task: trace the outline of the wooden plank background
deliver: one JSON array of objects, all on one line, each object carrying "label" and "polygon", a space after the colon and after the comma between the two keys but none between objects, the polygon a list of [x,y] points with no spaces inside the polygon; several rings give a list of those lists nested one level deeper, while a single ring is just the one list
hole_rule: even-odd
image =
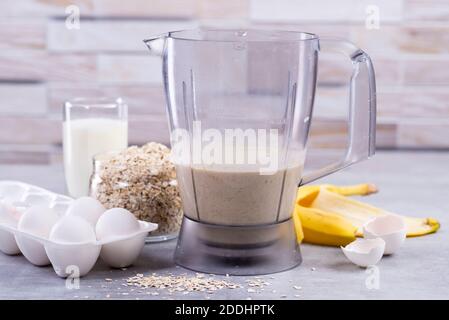
[{"label": "wooden plank background", "polygon": [[[48,163],[61,160],[61,108],[64,101],[76,97],[121,96],[128,102],[130,109],[130,144],[152,141],[168,142],[168,134],[165,115],[165,102],[161,84],[160,59],[148,55],[142,41],[145,37],[171,30],[193,28],[198,26],[227,27],[237,26],[308,31],[324,36],[337,36],[351,40],[371,55],[376,69],[378,92],[378,148],[449,148],[449,0],[276,0],[1,0],[0,6],[0,162]],[[313,126],[313,146],[324,147],[344,144],[346,129],[343,106],[347,99],[345,84],[348,79],[347,61],[324,55],[320,63],[318,95],[316,102],[316,120]],[[70,5],[78,5],[81,15],[80,30],[70,30],[65,27],[66,9]],[[379,8],[380,27],[377,31],[365,28],[367,6],[375,5]]]}]

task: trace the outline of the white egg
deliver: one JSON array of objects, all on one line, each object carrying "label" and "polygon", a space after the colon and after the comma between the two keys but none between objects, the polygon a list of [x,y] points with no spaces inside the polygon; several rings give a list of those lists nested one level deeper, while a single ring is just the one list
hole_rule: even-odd
[{"label": "white egg", "polygon": [[374,239],[357,239],[349,244],[345,247],[341,247],[346,257],[352,262],[357,265],[361,267],[366,267],[374,265],[378,263],[381,259],[383,255],[385,248],[385,241],[379,238]]},{"label": "white egg", "polygon": [[129,211],[125,209],[121,208],[115,208],[105,211],[104,213],[97,222],[96,229],[97,239],[103,239],[107,237],[114,237],[118,236],[127,235],[138,231],[140,227],[138,221],[134,215]]},{"label": "white egg", "polygon": [[78,216],[71,216],[67,215],[59,220],[53,227],[50,232],[49,239],[54,242],[71,244],[75,243],[96,242],[96,237],[94,229],[89,222],[82,218]]},{"label": "white egg", "polygon": [[[106,211],[99,219],[96,226],[96,234],[98,240],[104,240],[112,242],[103,244],[100,255],[105,262],[112,267],[119,268],[126,267],[132,264],[136,259],[144,246],[146,233],[138,233],[140,229],[140,225],[138,221],[132,213],[125,209],[115,208]],[[114,239],[133,234],[137,234],[136,235],[125,240],[114,241]]]},{"label": "white egg", "polygon": [[380,216],[373,219],[368,222],[363,226],[363,230],[364,238],[369,239],[382,238],[385,242],[385,250],[384,254],[389,255],[394,253],[401,247],[404,242],[406,238],[406,225],[404,219],[398,215],[390,214],[388,215]]},{"label": "white egg", "polygon": [[[58,220],[58,215],[54,210],[46,206],[33,206],[26,210],[21,217],[18,223],[18,230],[43,238],[48,238],[52,227]],[[23,254],[32,264],[39,266],[48,265],[50,262],[46,254],[43,244],[36,240],[29,238],[24,235],[17,234],[15,237],[17,244]]]},{"label": "white egg", "polygon": [[60,219],[53,227],[50,233],[49,240],[52,242],[45,245],[45,249],[55,271],[58,276],[62,277],[66,277],[70,275],[75,276],[83,276],[89,272],[93,267],[98,258],[100,252],[101,246],[95,243],[96,237],[94,229],[90,223],[79,216],[67,215]]},{"label": "white egg", "polygon": [[79,216],[86,220],[95,228],[97,222],[100,217],[106,210],[102,204],[97,200],[93,198],[89,197],[82,197],[72,201],[66,212],[67,215],[72,215]]},{"label": "white egg", "polygon": [[[0,229],[0,251],[8,255],[15,255],[20,253],[20,250],[17,244],[13,234],[9,231]],[[14,215],[13,209],[11,206],[1,203],[0,204],[0,224],[12,227],[17,227],[18,219]]]}]

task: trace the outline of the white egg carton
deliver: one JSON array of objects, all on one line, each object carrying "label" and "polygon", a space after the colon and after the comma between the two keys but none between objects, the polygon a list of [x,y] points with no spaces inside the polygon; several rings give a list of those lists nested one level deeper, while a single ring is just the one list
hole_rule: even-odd
[{"label": "white egg carton", "polygon": [[[36,186],[16,181],[0,181],[0,251],[8,255],[14,255],[22,253],[28,261],[38,266],[52,265],[58,276],[65,277],[70,275],[83,276],[91,270],[100,256],[110,267],[125,267],[131,265],[139,255],[144,245],[147,234],[157,229],[157,224],[138,220],[128,211],[124,209],[115,209],[105,210],[97,200],[89,198],[74,200],[69,197],[57,194]],[[36,227],[36,232],[24,229],[31,227]],[[98,213],[99,206],[104,209]],[[41,231],[46,228],[46,232]]]},{"label": "white egg carton", "polygon": [[0,202],[9,204],[20,209],[24,209],[31,206],[38,205],[46,205],[56,209],[60,214],[64,213],[70,203],[73,199],[67,196],[56,194],[40,187],[17,181],[2,180],[4,181],[0,181]]}]

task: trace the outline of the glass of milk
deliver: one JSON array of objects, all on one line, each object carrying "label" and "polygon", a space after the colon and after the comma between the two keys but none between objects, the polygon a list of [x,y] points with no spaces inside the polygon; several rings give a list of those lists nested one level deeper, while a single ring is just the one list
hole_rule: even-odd
[{"label": "glass of milk", "polygon": [[93,168],[93,155],[100,153],[125,149],[128,143],[128,115],[127,106],[121,98],[115,99],[102,98],[92,99],[77,98],[66,102],[64,106],[63,137],[63,147],[65,174],[66,181],[69,194],[75,198],[88,195],[89,185],[89,181]]}]

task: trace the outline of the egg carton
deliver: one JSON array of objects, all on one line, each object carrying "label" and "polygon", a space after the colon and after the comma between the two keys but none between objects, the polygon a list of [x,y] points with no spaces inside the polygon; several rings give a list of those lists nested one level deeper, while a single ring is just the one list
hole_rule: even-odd
[{"label": "egg carton", "polygon": [[54,209],[61,215],[65,212],[68,207],[73,200],[73,199],[67,196],[58,194],[36,186],[17,181],[2,180],[4,181],[0,181],[0,202],[16,208],[20,211],[22,211],[29,207],[36,205],[45,205]]},{"label": "egg carton", "polygon": [[[57,194],[39,187],[18,181],[0,181],[0,251],[8,255],[16,255],[22,253],[28,261],[38,266],[52,265],[57,275],[61,277],[74,276],[84,276],[91,270],[100,256],[110,267],[124,267],[132,264],[140,253],[143,247],[148,233],[157,229],[157,224],[137,220],[126,209],[110,209],[108,214],[109,224],[106,224],[106,231],[114,229],[114,225],[120,225],[121,221],[116,219],[124,216],[137,221],[138,227],[124,234],[107,236],[98,241],[94,231],[94,224],[81,216],[67,214],[69,208],[79,201],[63,195]],[[62,230],[63,237],[70,238],[56,240],[19,229],[19,225],[26,215],[30,216],[30,210],[37,218],[31,219],[31,225],[39,226],[40,220],[47,219],[47,212],[51,212],[54,217],[53,228],[57,226]],[[90,239],[86,241],[72,241],[79,235],[73,230],[80,230],[79,232],[89,233]],[[30,225],[30,218],[28,218],[27,224]],[[36,214],[40,211],[42,211],[42,215]]]}]

